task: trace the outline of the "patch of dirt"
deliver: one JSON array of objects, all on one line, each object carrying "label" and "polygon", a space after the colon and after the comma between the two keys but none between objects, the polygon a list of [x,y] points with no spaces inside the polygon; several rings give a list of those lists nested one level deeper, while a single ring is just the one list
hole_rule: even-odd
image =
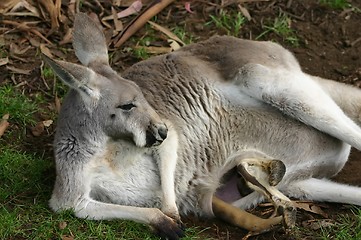
[{"label": "patch of dirt", "polygon": [[[264,26],[270,24],[282,14],[286,13],[292,21],[288,22],[299,40],[299,46],[291,45],[284,37],[272,32],[263,36],[261,40],[275,40],[295,53],[302,67],[306,72],[357,86],[361,86],[361,33],[360,29],[361,17],[361,1],[349,1],[354,9],[332,9],[313,0],[298,1],[294,0],[286,1],[258,1],[242,4],[253,18],[242,27],[239,37],[254,39],[266,30]],[[8,52],[11,64],[19,68],[30,70],[29,74],[20,74],[4,65],[0,67],[0,85],[7,84],[13,84],[32,98],[41,93],[49,103],[43,106],[55,112],[54,79],[39,79],[41,59],[38,55],[41,39],[28,32],[20,31],[14,27],[10,30],[9,25],[0,21],[0,42],[5,41],[0,47]],[[195,0],[190,3],[193,14],[186,11],[183,1],[175,2],[157,15],[157,24],[171,28],[177,26],[184,27],[188,36],[193,36],[196,41],[207,39],[215,34],[223,34],[225,32],[213,26],[205,26],[205,23],[210,21],[210,15],[217,15],[221,10],[238,11],[237,4],[231,4],[226,7],[221,7],[221,1],[209,1]],[[246,235],[246,231],[229,225],[217,220],[197,219],[191,217],[185,220],[187,226],[200,226],[208,229],[203,232],[204,236],[220,239],[239,239]],[[30,152],[37,152],[52,157],[51,146],[54,131],[53,126],[50,130],[37,137],[32,136],[30,128],[25,136],[21,148]],[[112,63],[121,71],[139,60],[128,51],[124,51],[127,47],[132,48],[138,41],[146,36],[149,28],[143,28],[130,40],[119,49],[112,51],[113,56]],[[349,161],[343,170],[334,180],[354,185],[361,185],[361,153],[354,150]],[[61,45],[45,45],[55,52],[56,57],[76,61],[69,42]],[[336,218],[338,213],[350,213],[349,207],[341,204],[329,204],[320,204],[331,219]],[[72,21],[71,16],[62,22],[59,29],[47,38],[54,43],[61,41]],[[295,236],[290,236],[282,230],[279,230],[251,238],[253,239],[295,239]],[[323,217],[299,210],[297,223],[300,227],[304,221]],[[150,43],[161,47],[166,44],[166,38],[157,34],[157,39]],[[44,35],[51,28],[50,19],[40,25],[43,29],[39,28],[40,32],[45,31]],[[0,20],[23,21],[19,16],[0,16]],[[103,4],[107,15],[111,14],[109,4],[106,0]],[[85,9],[98,13],[100,8],[92,8],[88,4]],[[47,120],[47,116],[38,115],[39,121]],[[21,48],[15,54],[14,45]],[[28,47],[30,48],[22,54],[20,50]],[[127,17],[123,22],[129,22],[132,17]],[[262,213],[264,209],[258,207],[257,212]],[[63,12],[69,11],[64,3]],[[5,140],[12,141],[5,136]]]}]

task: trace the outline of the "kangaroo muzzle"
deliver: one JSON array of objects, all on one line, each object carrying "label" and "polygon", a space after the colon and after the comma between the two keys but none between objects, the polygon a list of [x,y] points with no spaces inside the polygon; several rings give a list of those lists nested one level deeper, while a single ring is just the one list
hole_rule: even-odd
[{"label": "kangaroo muzzle", "polygon": [[157,146],[159,145],[167,138],[168,130],[167,126],[163,123],[159,124],[152,124],[149,128],[146,133],[146,147]]}]

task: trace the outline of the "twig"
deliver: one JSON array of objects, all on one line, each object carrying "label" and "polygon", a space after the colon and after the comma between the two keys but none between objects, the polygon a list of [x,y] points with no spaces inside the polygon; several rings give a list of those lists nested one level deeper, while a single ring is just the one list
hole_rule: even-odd
[{"label": "twig", "polygon": [[127,25],[118,37],[119,40],[117,40],[114,46],[117,48],[119,47],[136,32],[143,26],[147,23],[148,20],[157,14],[166,7],[170,4],[176,0],[155,0],[136,17],[131,21],[129,25]]}]

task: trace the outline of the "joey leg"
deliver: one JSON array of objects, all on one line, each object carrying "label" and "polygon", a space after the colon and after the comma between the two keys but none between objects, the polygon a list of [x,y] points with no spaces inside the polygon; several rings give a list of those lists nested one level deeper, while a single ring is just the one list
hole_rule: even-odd
[{"label": "joey leg", "polygon": [[284,218],[284,225],[289,228],[293,227],[295,225],[296,217],[296,209],[293,205],[291,200],[283,194],[275,187],[282,179],[284,175],[286,170],[284,164],[279,160],[263,159],[249,158],[245,158],[247,159],[242,159],[237,167],[238,173],[241,174],[246,181],[249,187],[261,193],[269,199],[273,203],[275,207],[275,211],[273,215],[282,214]]},{"label": "joey leg", "polygon": [[282,222],[282,216],[266,219],[261,218],[254,215],[229,204],[214,196],[213,195],[212,204],[213,211],[215,216],[231,224],[242,228],[250,231],[259,233],[266,232],[272,230],[274,226]]}]

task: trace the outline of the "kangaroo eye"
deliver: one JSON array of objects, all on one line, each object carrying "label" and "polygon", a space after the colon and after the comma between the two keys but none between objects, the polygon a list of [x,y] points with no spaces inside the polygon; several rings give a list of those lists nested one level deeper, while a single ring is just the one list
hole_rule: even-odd
[{"label": "kangaroo eye", "polygon": [[130,103],[128,104],[120,105],[116,108],[120,108],[120,109],[128,111],[137,106],[133,105],[135,104]]}]

